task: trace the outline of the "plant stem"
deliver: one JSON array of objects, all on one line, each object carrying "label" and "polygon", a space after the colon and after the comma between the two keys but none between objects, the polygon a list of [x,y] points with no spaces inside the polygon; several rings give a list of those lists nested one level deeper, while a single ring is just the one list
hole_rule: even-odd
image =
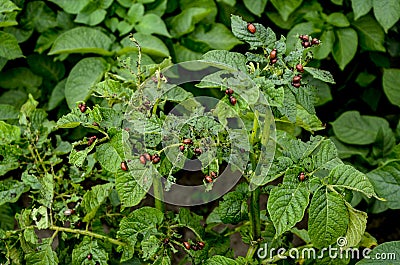
[{"label": "plant stem", "polygon": [[54,233],[58,233],[59,231],[71,233],[79,234],[83,235],[100,239],[109,241],[110,243],[121,246],[125,246],[127,244],[116,239],[111,238],[106,236],[95,233],[85,230],[80,230],[63,227],[55,226],[53,225],[49,227],[51,228],[49,229],[57,231]]},{"label": "plant stem", "polygon": [[246,260],[251,260],[255,253],[257,249],[257,245],[250,245],[246,255]]},{"label": "plant stem", "polygon": [[[256,243],[261,236],[260,210],[259,200],[260,198],[260,188],[258,187],[251,192],[250,201],[250,209],[249,216],[251,228],[252,236],[252,241]],[[259,114],[257,110],[254,114],[253,126],[252,131],[250,137],[250,144],[254,146],[257,140],[257,133],[259,125],[258,122],[258,116]],[[249,248],[246,257],[248,258],[252,258],[257,248],[258,244],[252,244]],[[250,157],[253,169],[255,171],[257,157],[254,153]]]},{"label": "plant stem", "polygon": [[251,192],[250,205],[250,217],[249,215],[252,231],[253,241],[257,241],[261,236],[261,232],[260,213],[260,207],[259,203],[260,193],[260,188],[258,187],[253,191]]},{"label": "plant stem", "polygon": [[159,210],[163,213],[165,212],[165,206],[163,200],[163,190],[160,177],[156,176],[153,179],[154,198],[155,200],[155,208]]}]

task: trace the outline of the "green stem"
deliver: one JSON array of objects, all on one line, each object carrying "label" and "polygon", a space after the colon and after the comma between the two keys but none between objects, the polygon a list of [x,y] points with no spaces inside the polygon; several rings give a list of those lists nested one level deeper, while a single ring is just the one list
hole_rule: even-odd
[{"label": "green stem", "polygon": [[50,225],[50,229],[56,231],[55,233],[57,233],[61,231],[70,233],[79,234],[87,236],[92,237],[99,239],[108,241],[113,244],[121,246],[125,246],[127,244],[116,239],[111,238],[106,236],[95,233],[85,230],[80,230],[63,227],[56,226],[52,225],[51,227]]},{"label": "green stem", "polygon": [[246,260],[252,260],[252,258],[257,250],[257,245],[250,245],[246,255]]},{"label": "green stem", "polygon": [[253,191],[251,192],[250,205],[250,217],[249,215],[252,231],[253,241],[257,241],[261,236],[261,232],[260,211],[260,207],[259,203],[260,195],[260,188],[258,187]]},{"label": "green stem", "polygon": [[[251,192],[250,201],[250,211],[249,216],[251,227],[252,234],[252,238],[253,242],[257,242],[260,239],[261,235],[260,209],[259,201],[260,197],[260,188],[258,187]],[[256,142],[257,136],[257,131],[259,126],[258,121],[258,116],[259,114],[257,110],[254,114],[253,126],[252,131],[250,138],[250,144],[254,146]],[[247,253],[246,257],[252,258],[259,244],[252,244],[249,249]],[[254,154],[250,157],[253,169],[255,170],[257,156]]]},{"label": "green stem", "polygon": [[159,210],[163,213],[165,212],[165,206],[163,200],[163,190],[161,182],[161,179],[157,176],[155,176],[153,180],[153,184],[155,203],[155,208]]},{"label": "green stem", "polygon": [[158,106],[160,100],[158,99],[157,99],[154,104],[152,110],[152,115],[156,115],[156,113]]}]

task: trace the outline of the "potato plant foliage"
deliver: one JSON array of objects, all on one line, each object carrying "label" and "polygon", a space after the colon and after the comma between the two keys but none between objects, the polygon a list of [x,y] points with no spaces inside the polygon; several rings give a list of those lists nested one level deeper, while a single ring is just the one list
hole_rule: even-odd
[{"label": "potato plant foliage", "polygon": [[[18,67],[1,74],[0,86],[10,89],[24,87],[27,92],[16,106],[0,104],[0,264],[233,264],[360,264],[376,264],[367,260],[331,259],[320,250],[338,244],[338,238],[347,238],[346,248],[375,248],[372,253],[395,252],[400,260],[400,240],[379,244],[366,230],[368,213],[357,208],[361,201],[370,204],[373,213],[399,208],[400,149],[396,142],[399,128],[395,133],[385,119],[352,111],[345,112],[331,124],[333,137],[324,137],[326,126],[318,117],[315,107],[329,101],[327,87],[336,83],[332,74],[315,63],[314,56],[321,60],[331,53],[342,70],[354,55],[346,48],[339,52],[345,38],[357,35],[346,17],[338,13],[317,16],[333,25],[314,36],[313,28],[304,22],[294,27],[286,37],[259,23],[250,23],[241,16],[230,15],[231,31],[224,24],[214,23],[211,29],[202,26],[194,31],[194,25],[202,20],[216,19],[216,7],[203,0],[204,5],[182,1],[181,12],[164,21],[160,18],[165,10],[178,8],[164,1],[100,1],[99,5],[86,1],[50,1],[66,11],[55,15],[43,1],[32,1],[28,6],[26,28],[16,34],[23,39],[33,27],[40,33],[35,50],[46,50],[61,61],[74,54],[87,53],[98,55],[76,60],[68,78],[64,79],[64,64],[40,55],[28,58],[28,64],[42,63],[42,70],[49,75],[49,86],[57,84],[45,108],[38,103],[38,84],[44,80],[26,67]],[[169,190],[182,183],[184,159],[198,159],[203,165],[196,174],[189,174],[202,188],[201,200],[208,197],[219,182],[236,174],[241,176],[238,184],[221,197],[203,207],[174,207],[163,201]],[[197,58],[198,66],[211,65],[217,70],[205,73],[191,85],[172,85],[184,66],[175,69],[170,54],[172,46],[178,62]],[[294,236],[324,257],[319,259],[275,255],[262,260],[258,255],[259,248],[267,245],[271,248],[302,248],[292,242]],[[0,31],[0,47],[8,47],[8,51],[0,49],[0,67],[4,67],[6,61],[23,57],[13,33]],[[355,17],[360,17],[373,7],[378,21],[386,31],[397,21],[392,13],[386,21],[382,17],[383,7],[376,3],[366,6],[351,0],[355,7]],[[270,0],[280,13],[267,13],[282,24],[291,22],[290,15],[303,1],[282,2]],[[10,1],[1,1],[0,27],[12,27],[20,7]],[[397,69],[385,69],[383,82],[389,101],[399,104],[396,89],[390,82],[398,77]],[[198,114],[194,119],[171,115],[169,111],[180,104]],[[231,236],[237,232],[246,246],[244,254],[238,256],[231,244]],[[265,8],[267,1],[243,1],[243,5],[255,15]],[[218,103],[210,111],[200,107],[201,96],[214,97]],[[29,10],[43,10],[47,23],[29,19]],[[97,26],[103,21],[111,31],[123,37],[117,41]],[[365,48],[385,49],[378,43],[361,39]],[[353,165],[344,160],[355,156],[362,157],[363,163]],[[65,96],[66,104],[55,117],[49,112],[59,106]],[[238,44],[246,44],[246,52],[228,51]],[[237,77],[243,77],[253,88],[238,86]],[[228,131],[225,126],[236,119],[243,123]],[[68,13],[74,15],[74,21],[85,25],[73,28]],[[329,43],[332,34],[336,34],[338,44]],[[7,91],[13,99],[21,90]],[[112,16],[106,16],[109,6],[115,7]],[[197,52],[189,51],[185,46],[198,46]],[[363,28],[362,22],[353,21],[354,27]],[[28,75],[30,79],[18,79],[21,73]],[[223,81],[219,84],[212,82],[216,76]],[[231,155],[232,145],[240,151]],[[211,40],[220,34],[223,41]],[[229,1],[217,1],[229,6]]]}]

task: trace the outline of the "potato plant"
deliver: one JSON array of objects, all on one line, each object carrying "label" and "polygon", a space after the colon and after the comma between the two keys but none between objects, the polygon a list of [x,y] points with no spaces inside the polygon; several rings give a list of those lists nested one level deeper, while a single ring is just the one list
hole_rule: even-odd
[{"label": "potato plant", "polygon": [[[107,71],[99,80],[89,80],[83,92],[91,94],[82,101],[78,91],[68,97],[71,110],[54,123],[31,94],[18,111],[10,114],[9,123],[1,121],[1,175],[6,177],[0,185],[1,222],[0,235],[0,263],[11,264],[264,264],[272,263],[347,264],[358,260],[347,258],[332,260],[322,249],[339,244],[338,238],[346,238],[347,243],[338,247],[372,248],[378,243],[366,230],[367,214],[355,208],[357,198],[386,202],[385,196],[378,196],[368,175],[341,160],[335,141],[317,134],[326,128],[316,115],[315,106],[322,100],[319,86],[325,83],[336,83],[330,73],[313,65],[313,50],[324,44],[317,38],[303,34],[296,35],[297,41],[288,49],[286,38],[258,23],[249,23],[234,14],[231,19],[232,34],[249,46],[245,54],[223,50],[212,50],[203,54],[201,60],[173,65],[170,59],[148,65],[142,58],[141,42],[131,35],[129,40],[139,56],[121,58],[116,66],[99,57],[84,58],[75,76],[86,79],[85,67]],[[303,248],[293,243],[294,236],[322,255],[319,259],[291,258],[288,253],[261,258],[258,250],[266,244],[270,247]],[[237,255],[231,248],[230,237],[237,232],[246,246],[245,255]],[[197,188],[184,193],[174,192],[188,176]],[[399,248],[399,242],[389,242],[375,247],[374,254]],[[207,203],[214,203],[212,210],[205,212],[190,206]],[[336,134],[347,136],[338,119],[333,126]],[[392,159],[386,166],[399,159],[398,148],[386,154]],[[385,139],[385,130],[379,132],[379,137]],[[230,188],[221,194],[220,187]],[[80,19],[90,19],[82,13]],[[358,264],[369,263],[365,259]]]}]

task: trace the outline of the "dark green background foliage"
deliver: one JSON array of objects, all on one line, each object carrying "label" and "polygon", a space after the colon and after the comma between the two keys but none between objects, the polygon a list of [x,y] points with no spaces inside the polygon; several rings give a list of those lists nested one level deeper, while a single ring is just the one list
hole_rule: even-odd
[{"label": "dark green background foliage", "polygon": [[[370,217],[379,225],[382,220],[392,220],[389,224],[398,224],[400,200],[400,2],[396,0],[153,0],[50,0],[46,1],[0,0],[0,264],[117,264],[121,261],[131,264],[175,264],[178,260],[201,264],[258,264],[254,254],[258,244],[267,243],[273,247],[293,247],[293,235],[318,249],[336,242],[337,237],[346,236],[352,247],[376,247],[373,253],[394,252],[399,249],[400,231],[395,225],[387,227],[380,236],[369,230]],[[172,64],[197,59],[224,64],[246,73],[265,94],[273,111],[277,128],[277,149],[271,170],[256,180],[258,188],[250,192],[246,180],[221,199],[202,208],[184,208],[163,214],[163,205],[145,198],[147,193],[119,167],[124,149],[120,145],[127,133],[121,126],[127,106],[139,109],[134,114],[146,120],[149,108],[140,97],[133,104],[129,99],[137,94],[140,83],[157,73],[160,82],[159,70]],[[164,104],[176,103],[192,97],[195,92],[178,88],[159,100],[153,110],[150,147],[156,151],[160,143],[160,125],[163,121]],[[241,249],[231,249],[229,236],[238,231],[242,242],[250,246],[246,257],[233,258]],[[157,168],[173,186],[175,169],[163,155]],[[321,44],[303,50],[298,37],[302,33],[319,39]],[[299,62],[304,65],[302,85],[298,90],[290,84]],[[224,143],[228,141],[221,128],[201,122],[207,131],[214,130],[216,137]],[[186,250],[181,246],[184,239],[194,246],[198,240],[207,243],[202,251]],[[128,168],[142,175],[150,174],[136,159]],[[264,136],[253,137],[251,153],[256,157]],[[225,158],[222,150],[208,170],[218,171]],[[228,96],[203,84],[210,92],[229,104]],[[274,47],[278,52],[278,63],[270,65],[268,57]],[[247,182],[255,183],[254,168],[243,172]],[[240,113],[248,107],[239,99],[232,109]],[[256,114],[250,112],[240,117],[251,125]],[[247,21],[255,24],[257,31],[252,35],[247,29]],[[86,102],[88,109],[83,114],[77,107],[79,102]],[[306,180],[300,183],[297,178],[300,172],[306,172]],[[351,260],[333,260],[331,264],[348,264]],[[217,112],[219,118],[229,118],[230,112]],[[307,260],[308,264],[328,264],[321,260]],[[261,211],[258,205],[260,192],[263,200]],[[376,264],[364,259],[357,264]],[[269,261],[287,264],[278,258]],[[184,155],[194,155],[188,147]]]}]

